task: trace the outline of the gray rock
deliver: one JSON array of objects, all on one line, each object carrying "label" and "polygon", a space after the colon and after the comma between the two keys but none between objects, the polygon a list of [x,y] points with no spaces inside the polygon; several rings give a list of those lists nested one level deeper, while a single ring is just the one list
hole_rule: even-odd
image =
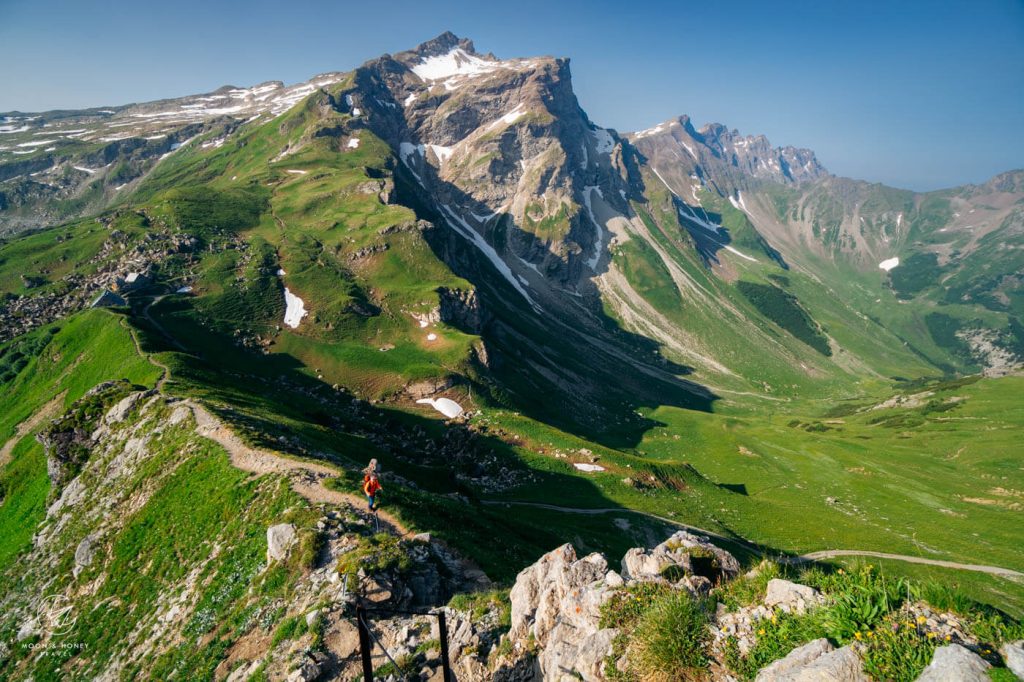
[{"label": "gray rock", "polygon": [[1020,640],[1015,642],[1005,644],[1001,647],[1000,652],[1006,664],[1007,668],[1019,678],[1024,680],[1024,640]]},{"label": "gray rock", "polygon": [[768,582],[764,605],[770,608],[777,607],[786,612],[805,613],[808,609],[821,603],[824,599],[818,591],[811,587],[780,579],[773,579]]},{"label": "gray rock", "polygon": [[511,592],[512,627],[509,636],[516,650],[524,650],[531,638],[540,648],[538,662],[544,679],[560,679],[563,675],[595,681],[603,680],[602,669],[604,657],[610,652],[610,643],[616,631],[600,629],[600,607],[614,591],[607,584],[605,579],[609,572],[604,556],[595,553],[578,560],[574,548],[567,544],[545,555],[537,562],[520,573]]},{"label": "gray rock", "polygon": [[268,563],[275,561],[286,559],[297,539],[296,528],[293,524],[278,524],[268,528],[267,533],[267,559]]},{"label": "gray rock", "polygon": [[775,661],[758,672],[755,682],[769,682],[784,679],[786,675],[806,666],[822,656],[835,650],[826,638],[820,638],[793,650],[785,657]]},{"label": "gray rock", "polygon": [[935,652],[932,661],[919,677],[917,682],[989,682],[987,671],[991,666],[978,655],[957,644],[951,644],[938,648]]},{"label": "gray rock", "polygon": [[869,677],[862,671],[862,663],[856,652],[849,646],[836,650],[824,639],[819,639],[794,650],[784,658],[773,663],[760,671],[756,678],[756,682],[869,682]]},{"label": "gray rock", "polygon": [[98,538],[98,534],[94,533],[85,537],[79,544],[76,549],[74,556],[75,565],[73,569],[73,574],[76,578],[84,569],[92,564],[96,553],[96,545]]},{"label": "gray rock", "polygon": [[109,425],[119,423],[125,420],[125,419],[139,401],[149,394],[140,390],[139,392],[130,393],[111,408],[104,417],[104,422]]},{"label": "gray rock", "polygon": [[[622,576],[628,580],[639,581],[651,581],[666,580],[666,570],[674,566],[686,575],[704,572],[716,573],[711,578],[733,578],[739,574],[740,568],[738,561],[728,552],[712,544],[706,537],[683,531],[677,531],[664,542],[649,550],[638,548],[631,548],[622,559]],[[715,567],[704,565],[706,555],[713,555]]]}]

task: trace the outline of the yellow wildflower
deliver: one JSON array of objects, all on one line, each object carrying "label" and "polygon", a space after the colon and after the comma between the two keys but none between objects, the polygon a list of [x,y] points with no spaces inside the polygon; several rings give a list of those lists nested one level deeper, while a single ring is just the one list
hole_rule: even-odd
[{"label": "yellow wildflower", "polygon": [[946,635],[944,639],[947,641],[947,642],[951,640],[951,635]]},{"label": "yellow wildflower", "polygon": [[845,574],[845,570],[841,568],[837,570],[838,574],[843,575]]},{"label": "yellow wildflower", "polygon": [[922,624],[926,622],[926,617],[922,616],[924,615],[919,615],[917,618],[917,622]]},{"label": "yellow wildflower", "polygon": [[933,632],[928,632],[927,634],[927,638],[931,639],[935,637],[935,633]]},{"label": "yellow wildflower", "polygon": [[762,628],[758,630],[758,635],[763,635],[765,634],[765,630],[766,629]]},{"label": "yellow wildflower", "polygon": [[862,638],[862,636],[860,632],[858,631],[856,632],[855,633],[855,637],[857,640],[861,640]]},{"label": "yellow wildflower", "polygon": [[771,618],[771,622],[774,624],[778,623],[777,622],[777,616],[773,614]]},{"label": "yellow wildflower", "polygon": [[867,634],[867,635],[869,638],[873,638],[874,637],[874,633],[873,631],[869,631]]}]

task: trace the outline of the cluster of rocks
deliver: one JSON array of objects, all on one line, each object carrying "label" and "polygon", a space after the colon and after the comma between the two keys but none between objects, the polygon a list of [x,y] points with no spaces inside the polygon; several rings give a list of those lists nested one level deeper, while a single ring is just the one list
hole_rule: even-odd
[{"label": "cluster of rocks", "polygon": [[[596,553],[578,559],[574,548],[567,544],[545,555],[536,563],[520,573],[511,592],[511,629],[509,635],[514,651],[529,659],[531,649],[537,649],[535,674],[545,680],[560,680],[565,675],[593,682],[605,680],[605,661],[613,653],[613,643],[619,632],[616,628],[601,628],[601,608],[621,587],[641,582],[655,582],[673,586],[697,596],[707,594],[717,581],[735,577],[739,572],[739,564],[732,555],[712,544],[707,538],[679,530],[664,542],[651,549],[632,548],[623,556],[619,572],[609,568],[605,557]],[[620,659],[616,665],[623,670],[627,661]]]}]

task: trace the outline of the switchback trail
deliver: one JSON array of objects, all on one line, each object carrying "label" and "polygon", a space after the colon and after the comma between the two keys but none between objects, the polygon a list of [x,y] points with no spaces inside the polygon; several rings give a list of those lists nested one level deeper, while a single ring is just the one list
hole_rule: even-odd
[{"label": "switchback trail", "polygon": [[[972,564],[866,550],[853,550],[836,549],[818,551],[779,559],[782,563],[796,565],[840,557],[869,557],[985,573],[1015,580],[1024,579],[1024,573],[1002,567]],[[484,505],[508,505],[525,506],[575,514],[594,515],[610,513],[616,513],[640,515],[688,530],[694,531],[720,540],[736,544],[762,555],[766,552],[752,542],[724,535],[644,511],[625,508],[576,508],[524,501],[482,500]]]}]

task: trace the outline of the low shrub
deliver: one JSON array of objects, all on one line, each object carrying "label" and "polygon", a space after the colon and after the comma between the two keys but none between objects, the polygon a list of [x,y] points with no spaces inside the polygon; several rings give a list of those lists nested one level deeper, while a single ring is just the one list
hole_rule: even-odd
[{"label": "low shrub", "polygon": [[705,647],[708,637],[708,616],[703,604],[684,591],[679,591],[659,600],[640,617],[632,639],[635,655],[635,664],[644,679],[684,680],[695,679],[708,664]]}]

